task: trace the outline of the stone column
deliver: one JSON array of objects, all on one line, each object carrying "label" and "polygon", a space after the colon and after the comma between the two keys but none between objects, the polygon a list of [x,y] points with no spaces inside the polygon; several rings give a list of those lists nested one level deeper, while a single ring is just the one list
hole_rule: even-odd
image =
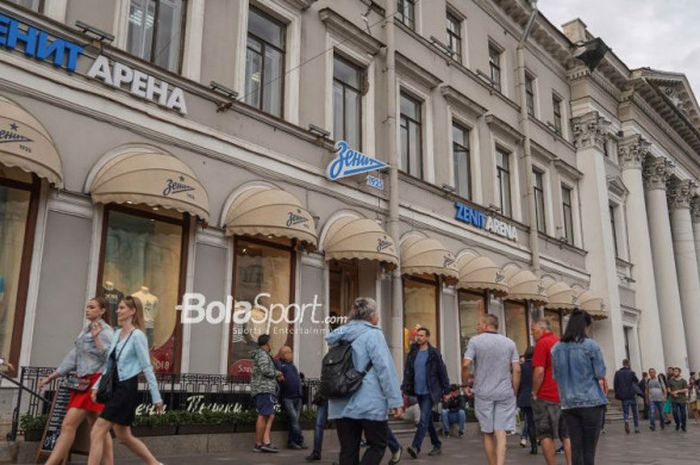
[{"label": "stone column", "polygon": [[664,369],[665,365],[663,342],[657,296],[649,230],[647,222],[647,208],[644,197],[644,187],[642,175],[642,164],[648,152],[649,144],[638,135],[626,137],[620,142],[618,152],[619,163],[622,170],[622,179],[629,192],[626,199],[626,214],[630,259],[633,264],[632,276],[635,281],[635,305],[640,311],[639,329],[642,367],[646,369],[653,367],[659,370]]},{"label": "stone column", "polygon": [[[643,171],[652,253],[655,272],[657,296],[660,310],[664,352],[667,365],[682,367],[687,372],[687,353],[678,280],[674,255],[666,192],[666,186],[671,174],[672,162],[662,157],[656,158],[648,154],[644,162]],[[642,341],[643,345],[651,341]]]},{"label": "stone column", "polygon": [[678,277],[678,283],[680,294],[689,366],[694,369],[700,365],[700,313],[697,308],[700,303],[700,281],[690,208],[690,203],[695,187],[693,181],[674,178],[669,182],[668,191],[669,207],[671,211],[671,225],[673,240],[674,255]]},{"label": "stone column", "polygon": [[699,273],[700,275],[700,196],[696,195],[691,199],[691,214],[693,226],[694,239],[694,243],[696,251],[698,264]]}]

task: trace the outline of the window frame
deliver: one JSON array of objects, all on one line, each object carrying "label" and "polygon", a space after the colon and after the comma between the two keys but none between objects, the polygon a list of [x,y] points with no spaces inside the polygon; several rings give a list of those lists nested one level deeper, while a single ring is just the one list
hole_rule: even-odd
[{"label": "window frame", "polygon": [[[402,276],[402,302],[405,302],[405,281],[412,281],[427,285],[431,285],[435,287],[435,314],[436,328],[428,328],[431,333],[431,344],[435,347],[441,348],[441,333],[440,329],[441,325],[440,290],[441,279],[437,277],[429,278],[408,274]],[[405,306],[402,311],[402,318],[405,325]],[[405,353],[405,348],[402,347]]]},{"label": "window frame", "polygon": [[552,94],[553,116],[553,122],[554,130],[558,135],[563,136],[563,130],[562,109],[563,99],[557,94],[553,92]]},{"label": "window frame", "polygon": [[530,73],[526,70],[525,77],[525,85],[526,103],[527,111],[528,115],[534,118],[536,117],[535,112],[535,77]]},{"label": "window frame", "polygon": [[621,258],[620,252],[620,248],[618,242],[617,220],[616,215],[617,206],[611,203],[609,205],[610,223],[611,227],[611,231],[613,238],[613,243],[615,255],[615,258]]},{"label": "window frame", "polygon": [[[501,211],[500,212],[504,217],[513,218],[513,203],[512,194],[510,158],[513,153],[499,146],[496,146],[496,167],[499,197]],[[504,204],[504,185],[503,172],[507,177],[505,184],[508,189],[508,195],[507,200],[508,212],[505,211]],[[502,158],[506,161],[505,168],[501,167],[498,162],[499,153],[504,156]]]},{"label": "window frame", "polygon": [[[532,172],[533,180],[533,192],[535,203],[535,224],[539,232],[546,234],[547,232],[546,206],[545,189],[545,173],[541,170],[533,166]],[[540,224],[540,215],[542,219],[542,224]]]},{"label": "window frame", "polygon": [[[471,200],[473,195],[473,190],[471,158],[471,144],[470,140],[471,136],[471,129],[453,118],[452,119],[451,129],[450,133],[452,141],[451,145],[453,170],[453,181],[456,193],[462,197]],[[456,146],[464,150],[460,151],[466,154],[467,178],[467,191],[466,195],[460,192],[457,180],[458,180],[458,175],[455,169],[456,155]],[[465,136],[466,146],[455,141],[453,136],[455,127],[464,132]]]},{"label": "window frame", "polygon": [[[401,166],[401,170],[408,174],[421,180],[425,180],[424,157],[424,153],[423,146],[425,137],[423,133],[424,128],[423,123],[424,116],[423,114],[425,101],[415,96],[411,93],[400,87],[399,94],[399,126],[399,142],[401,142],[401,135],[404,128],[404,121],[406,121],[406,127],[407,131],[411,128],[411,124],[417,125],[419,129],[418,154],[417,153],[419,173],[417,174],[410,172],[411,156],[410,150],[407,150],[407,166]],[[420,115],[420,121],[416,121],[414,118],[404,115],[401,110],[401,99],[404,97],[416,104],[418,108],[417,114]],[[400,159],[403,148],[399,143]]]},{"label": "window frame", "polygon": [[[562,212],[564,235],[567,243],[573,246],[575,243],[575,239],[573,207],[573,188],[563,184],[561,185],[562,197]],[[569,202],[566,202],[564,192],[568,192]],[[570,220],[570,226],[567,222],[567,206],[568,208],[568,217]],[[569,225],[571,229],[569,232]]]},{"label": "window frame", "polygon": [[[501,62],[503,53],[503,49],[494,42],[489,40],[488,45],[489,69],[489,77],[491,81],[491,86],[502,93],[502,81],[503,77],[502,72],[502,66]],[[497,74],[497,79],[494,79],[494,74]]]},{"label": "window frame", "polygon": [[[397,0],[397,15],[400,23],[412,30],[417,32],[417,9],[416,0]],[[405,15],[407,9],[411,12],[412,18]]]},{"label": "window frame", "polygon": [[[462,63],[463,46],[462,27],[463,19],[448,9],[446,12],[446,31],[448,40],[447,43],[447,47],[452,53],[452,58],[461,63]],[[450,29],[450,24],[454,25],[455,29],[454,31]],[[453,40],[456,45],[456,49],[452,47]]]},{"label": "window frame", "polygon": [[9,3],[13,4],[15,6],[29,10],[38,13],[42,13],[44,12],[46,0],[37,0],[37,4],[36,8],[29,7],[22,5],[17,1],[13,0],[9,0]]},{"label": "window frame", "polygon": [[[333,73],[332,74],[332,87],[331,91],[333,101],[331,106],[333,116],[336,110],[334,89],[336,82],[343,87],[343,137],[339,139],[338,134],[335,134],[334,119],[333,120],[333,136],[336,141],[341,139],[346,140],[345,137],[347,133],[347,121],[345,105],[346,87],[356,91],[359,104],[358,125],[357,131],[358,137],[358,145],[356,149],[361,151],[363,148],[363,141],[365,136],[363,127],[364,113],[364,98],[366,93],[367,79],[367,68],[348,58],[337,50],[334,50],[332,62]],[[359,76],[359,88],[354,88],[350,85],[335,78],[335,60],[338,59],[356,70]]]}]

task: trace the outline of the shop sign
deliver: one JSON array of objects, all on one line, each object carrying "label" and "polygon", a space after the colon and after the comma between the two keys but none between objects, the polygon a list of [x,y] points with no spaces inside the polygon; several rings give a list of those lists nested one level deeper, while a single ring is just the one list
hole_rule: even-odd
[{"label": "shop sign", "polygon": [[498,235],[513,241],[517,241],[517,228],[513,225],[507,223],[487,214],[480,210],[469,206],[460,202],[455,202],[456,212],[455,219],[462,222],[487,231],[494,234]]},{"label": "shop sign", "polygon": [[389,166],[385,163],[355,150],[351,149],[346,141],[341,140],[337,142],[335,146],[336,158],[328,165],[327,172],[327,178],[333,181],[346,177],[382,169]]}]

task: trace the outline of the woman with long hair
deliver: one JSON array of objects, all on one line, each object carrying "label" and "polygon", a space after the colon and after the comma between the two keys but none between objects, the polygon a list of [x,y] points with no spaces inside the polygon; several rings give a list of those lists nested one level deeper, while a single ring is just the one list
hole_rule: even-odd
[{"label": "woman with long hair", "polygon": [[[113,330],[104,319],[107,308],[106,301],[101,297],[94,297],[87,302],[85,310],[85,318],[87,322],[76,339],[73,347],[56,370],[47,377],[41,379],[38,384],[39,390],[57,378],[67,377],[71,394],[58,439],[46,464],[55,465],[62,463],[67,456],[74,441],[78,428],[86,419],[92,427],[105,406],[92,401],[91,389],[99,378],[106,364],[109,348],[113,335]],[[104,458],[103,465],[113,465],[112,440],[108,434],[103,440]]]},{"label": "woman with long hair", "polygon": [[[138,374],[143,373],[148,383],[152,400],[160,414],[165,408],[160,395],[150,357],[147,338],[143,329],[143,308],[139,298],[127,296],[119,302],[117,310],[117,319],[121,328],[115,332],[109,351],[108,361],[102,376],[111,376],[114,365],[117,374],[111,395],[103,411],[91,430],[91,444],[88,465],[100,465],[105,452],[103,446],[105,437],[109,436],[109,430],[113,429],[118,440],[149,465],[162,465],[155,458],[142,441],[132,435],[131,428],[138,404]],[[95,400],[99,384],[95,384],[91,394]]]},{"label": "woman with long hair", "polygon": [[602,424],[602,416],[608,401],[601,387],[600,380],[605,379],[606,370],[600,346],[588,336],[592,322],[591,316],[584,311],[576,310],[571,315],[564,334],[559,342],[552,350],[553,376],[558,383],[562,412],[566,423],[572,446],[572,465],[594,465],[597,444]]}]

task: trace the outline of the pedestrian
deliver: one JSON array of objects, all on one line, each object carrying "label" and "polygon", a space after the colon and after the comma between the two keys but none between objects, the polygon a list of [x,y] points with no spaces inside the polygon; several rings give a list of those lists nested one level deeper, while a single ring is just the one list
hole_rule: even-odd
[{"label": "pedestrian", "polygon": [[664,382],[667,387],[667,396],[663,411],[665,419],[666,425],[670,425],[672,421],[672,401],[670,393],[668,390],[668,381],[674,377],[674,367],[668,367],[665,374],[659,374],[659,376]]},{"label": "pedestrian", "polygon": [[251,355],[253,362],[251,381],[251,395],[255,402],[257,415],[254,452],[276,453],[280,450],[271,443],[270,434],[275,414],[275,406],[277,402],[278,382],[284,382],[284,377],[280,371],[276,369],[271,353],[271,337],[267,334],[263,334],[258,337],[257,342],[258,347]]},{"label": "pedestrian", "polygon": [[[114,431],[117,439],[148,465],[162,465],[155,458],[143,442],[132,434],[131,427],[134,421],[139,403],[138,390],[138,375],[143,373],[150,390],[151,400],[158,413],[164,412],[165,406],[160,394],[151,361],[147,338],[144,328],[144,316],[142,303],[137,297],[126,296],[119,302],[117,310],[117,321],[120,327],[114,334],[108,353],[108,360],[102,376],[113,376],[114,382],[111,395],[99,417],[92,428],[90,438],[91,443],[87,465],[98,465],[103,462],[105,453],[104,448],[105,442],[110,430]],[[92,397],[94,402],[100,385],[98,381],[92,388]]]},{"label": "pedestrian", "polygon": [[453,423],[458,425],[458,436],[463,438],[466,420],[466,414],[465,410],[466,404],[466,398],[461,392],[460,385],[454,384],[450,386],[448,394],[442,403],[442,409],[441,413],[443,428],[443,433],[445,437],[449,437],[450,433],[450,427]]},{"label": "pedestrian", "polygon": [[321,459],[322,448],[323,442],[324,432],[328,419],[328,400],[324,397],[319,389],[316,393],[312,402],[317,407],[314,434],[314,441],[312,453],[304,459],[309,462],[320,461]]},{"label": "pedestrian", "polygon": [[391,428],[387,427],[388,430],[387,435],[387,446],[391,453],[391,457],[387,465],[397,465],[401,461],[403,453],[403,449]]},{"label": "pedestrian", "polygon": [[680,429],[686,433],[687,412],[688,384],[686,380],[681,377],[681,369],[677,367],[674,370],[674,374],[673,378],[668,380],[668,385],[669,393],[671,397],[673,416],[677,432]]},{"label": "pedestrian", "polygon": [[[85,419],[92,428],[105,405],[94,402],[91,397],[92,388],[99,378],[106,365],[108,353],[113,338],[113,330],[104,319],[107,311],[107,303],[103,297],[94,297],[87,302],[84,315],[87,322],[76,339],[73,347],[56,370],[48,376],[40,380],[38,386],[40,390],[49,383],[58,378],[66,378],[71,394],[58,439],[46,464],[55,465],[63,463],[75,439],[76,432]],[[104,440],[103,465],[111,465],[113,461],[112,439],[110,435],[106,435]]]},{"label": "pedestrian", "polygon": [[299,450],[308,448],[305,444],[299,421],[302,407],[303,384],[298,370],[293,363],[293,350],[288,346],[284,346],[279,350],[275,365],[276,369],[282,373],[282,379],[279,384],[279,402],[286,413],[289,425],[289,432],[287,446],[290,449]]},{"label": "pedestrian", "polygon": [[642,414],[644,419],[648,419],[648,409],[649,407],[647,401],[646,390],[646,386],[649,376],[647,372],[642,372],[642,379],[638,382],[639,391],[638,389],[639,394],[638,395],[642,398],[643,402],[643,409]]},{"label": "pedestrian", "polygon": [[[378,465],[381,461],[387,446],[388,436],[388,411],[393,410],[395,415],[401,417],[403,401],[393,361],[382,330],[379,326],[379,311],[374,299],[361,297],[354,301],[348,323],[338,328],[325,337],[330,347],[345,343],[351,344],[353,365],[359,369],[364,369],[364,376],[359,387],[350,397],[329,399],[329,419],[335,420],[340,446],[339,465]],[[368,446],[360,461],[360,444],[363,434]]]},{"label": "pedestrian", "polygon": [[695,423],[697,424],[700,416],[700,405],[698,399],[698,382],[695,372],[691,372],[690,377],[688,381],[688,406],[689,414],[692,414]]},{"label": "pedestrian", "polygon": [[649,368],[649,378],[646,382],[645,391],[646,401],[649,406],[649,413],[650,429],[655,432],[656,428],[656,418],[658,414],[660,422],[660,428],[665,430],[665,421],[663,413],[664,404],[666,400],[667,387],[663,379],[657,376],[656,370],[653,368]]},{"label": "pedestrian", "polygon": [[571,442],[572,465],[594,465],[597,444],[602,426],[602,415],[609,400],[601,387],[606,374],[606,368],[599,345],[589,337],[588,333],[592,324],[592,319],[588,313],[580,310],[575,310],[570,316],[566,329],[560,341],[552,350],[553,377],[557,382],[563,414]]},{"label": "pedestrian", "polygon": [[538,445],[536,437],[536,430],[532,408],[532,363],[533,347],[529,346],[526,350],[521,363],[521,380],[517,396],[517,407],[520,409],[523,423],[520,445],[526,448],[528,437],[530,444],[530,454],[535,455],[537,454]]},{"label": "pedestrian", "polygon": [[635,373],[630,368],[630,363],[628,359],[624,359],[622,363],[623,367],[615,373],[614,380],[614,390],[616,399],[620,400],[622,404],[625,433],[630,434],[629,416],[631,410],[633,420],[635,433],[639,433],[639,423],[638,408],[636,398],[639,391],[638,385],[639,381]]},{"label": "pedestrian", "polygon": [[411,445],[405,449],[414,460],[420,453],[425,436],[429,434],[433,449],[427,455],[432,456],[441,455],[441,443],[432,418],[433,407],[446,397],[450,387],[446,366],[439,351],[430,344],[430,329],[422,327],[417,329],[414,343],[411,347],[405,363],[403,382],[401,388],[403,393],[411,396],[416,395],[420,409],[420,420]]},{"label": "pedestrian", "polygon": [[492,314],[486,314],[480,318],[477,327],[478,335],[470,339],[464,355],[462,374],[463,385],[468,379],[471,366],[475,365],[474,391],[475,401],[475,413],[480,425],[484,449],[489,465],[504,465],[506,456],[507,434],[515,431],[516,397],[519,387],[521,377],[518,351],[514,342],[506,337],[497,333],[499,325],[498,317]]},{"label": "pedestrian", "polygon": [[571,445],[561,411],[560,400],[557,383],[552,376],[552,367],[551,350],[559,342],[559,338],[552,332],[549,320],[543,318],[532,321],[530,327],[532,336],[536,342],[532,359],[533,372],[532,377],[532,406],[537,434],[545,460],[548,465],[555,465],[557,450],[555,441],[558,437],[562,442],[567,465],[571,463]]}]

